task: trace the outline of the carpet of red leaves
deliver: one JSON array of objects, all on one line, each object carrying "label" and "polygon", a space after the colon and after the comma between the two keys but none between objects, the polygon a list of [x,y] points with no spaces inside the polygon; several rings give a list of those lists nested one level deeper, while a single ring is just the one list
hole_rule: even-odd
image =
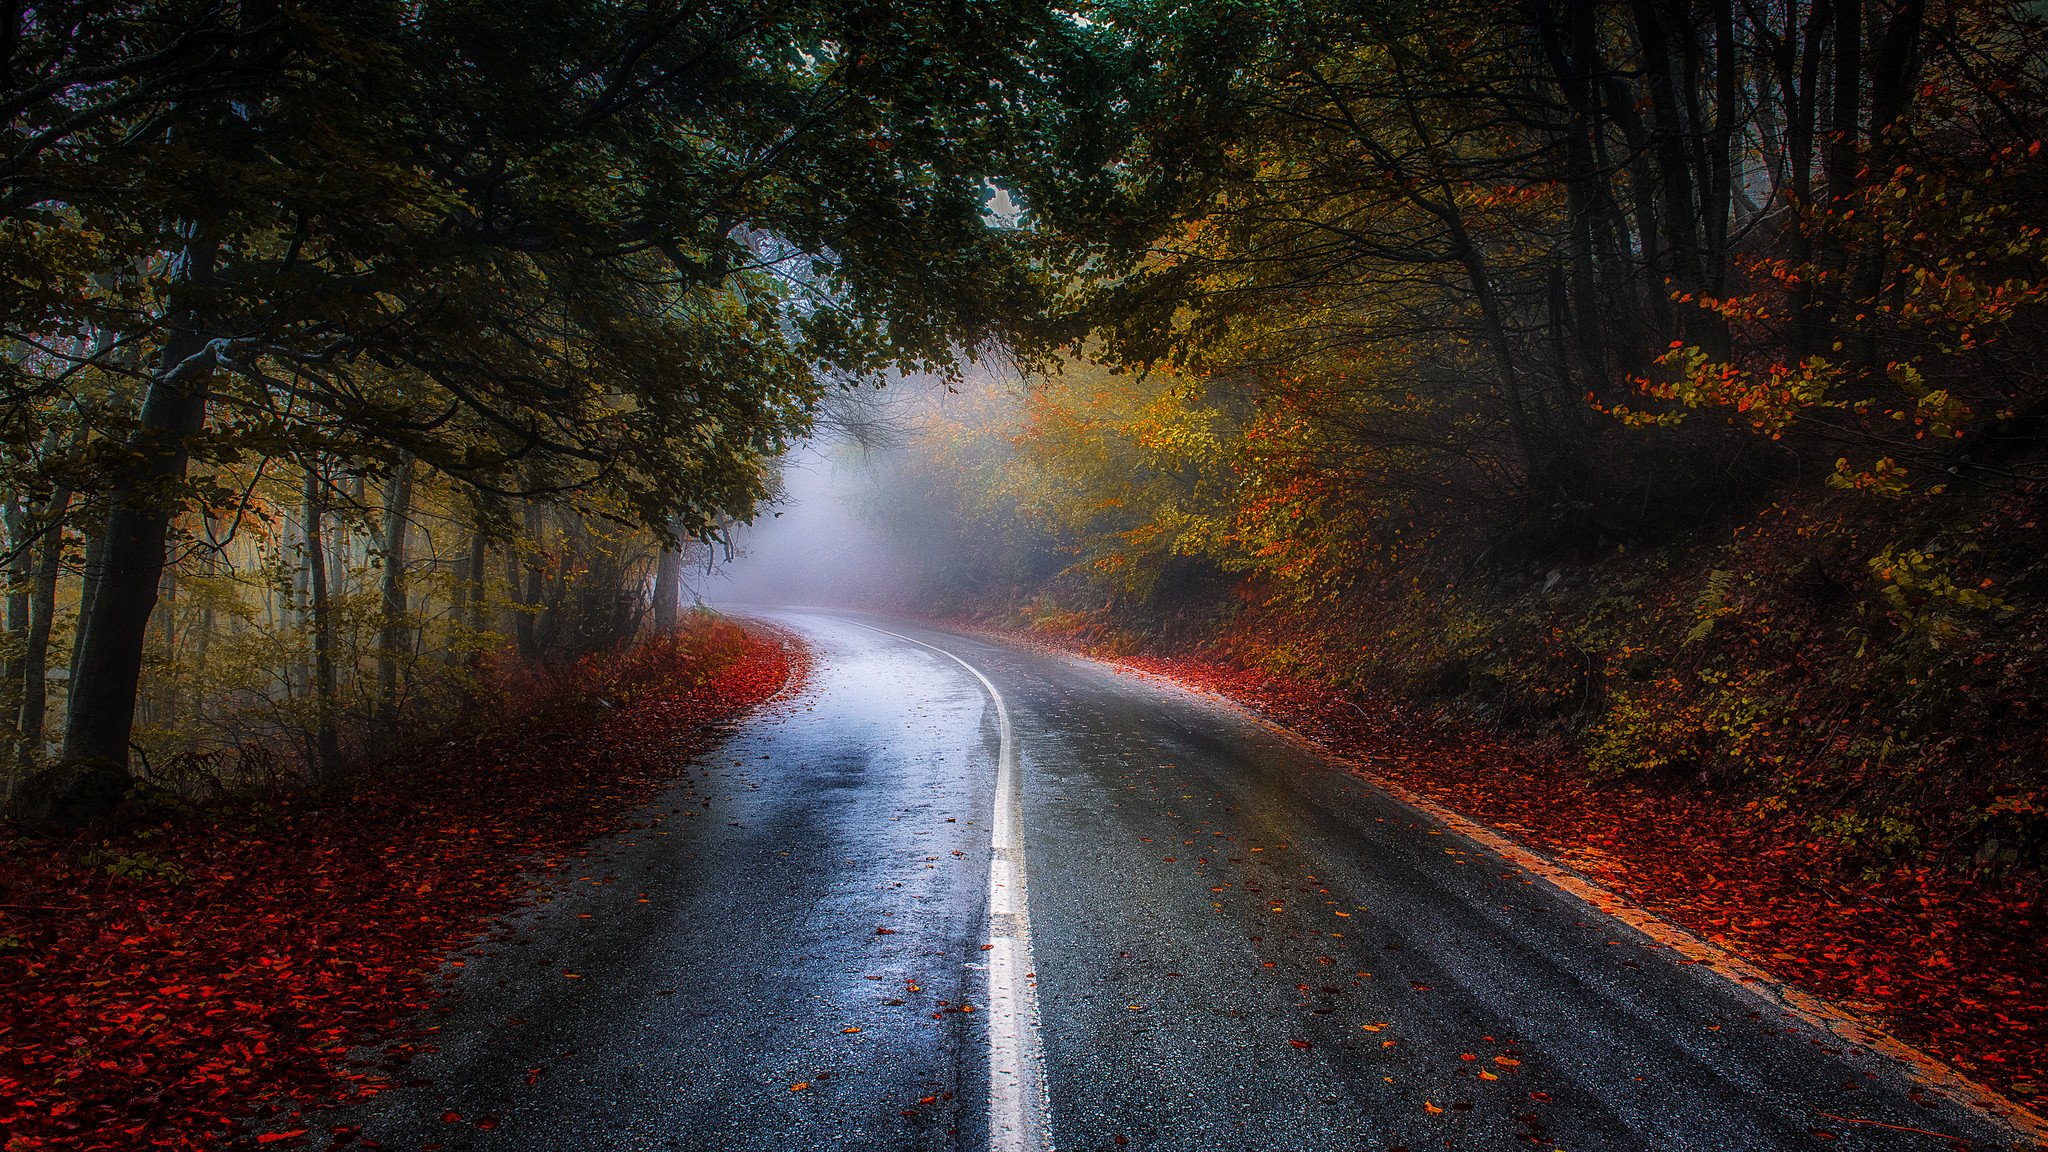
[{"label": "carpet of red leaves", "polygon": [[15,840],[0,849],[0,1149],[216,1148],[248,1118],[265,1120],[264,1144],[291,1141],[296,1111],[378,1090],[387,1078],[365,1054],[397,1062],[432,1040],[420,1013],[435,1002],[443,960],[517,903],[534,881],[591,838],[617,828],[731,717],[777,693],[802,666],[780,639],[700,620],[675,638],[584,661],[569,672],[509,678],[495,720],[369,774],[346,797],[274,796],[266,802],[155,825],[108,842]]},{"label": "carpet of red leaves", "polygon": [[1221,694],[1444,806],[1508,832],[1665,918],[1745,956],[1780,979],[1834,1001],[2030,1107],[2038,1107],[2048,1058],[2048,893],[2040,876],[1977,875],[1918,864],[1893,867],[1874,876],[1798,824],[1765,816],[1741,800],[1704,791],[1599,783],[1563,758],[1437,727],[1427,717],[1384,703],[1362,706],[1344,694],[1306,682],[1200,657],[1123,657],[1119,663]]}]

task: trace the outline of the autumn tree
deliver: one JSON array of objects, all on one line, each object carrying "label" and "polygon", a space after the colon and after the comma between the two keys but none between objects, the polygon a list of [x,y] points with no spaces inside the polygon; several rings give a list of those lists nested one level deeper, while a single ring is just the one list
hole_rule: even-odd
[{"label": "autumn tree", "polygon": [[[1074,24],[1033,5],[624,5],[548,2],[505,6],[302,3],[63,5],[12,10],[7,31],[8,158],[0,179],[11,279],[0,322],[19,348],[5,382],[14,445],[55,441],[102,481],[66,515],[89,535],[62,754],[19,798],[28,818],[67,823],[105,815],[129,788],[128,750],[146,642],[166,564],[191,511],[237,505],[223,479],[251,460],[295,460],[306,475],[435,476],[494,500],[572,502],[670,538],[706,535],[749,513],[766,490],[767,462],[806,424],[821,367],[867,373],[891,363],[945,364],[1012,317],[1036,314],[1024,233],[987,227],[981,209],[992,187],[1046,148],[1033,113],[1057,85]],[[387,657],[404,626],[405,502],[388,493]],[[50,538],[52,498],[10,520],[10,549]],[[57,471],[18,451],[24,491],[55,494]],[[61,428],[75,418],[86,430],[78,445]]]}]

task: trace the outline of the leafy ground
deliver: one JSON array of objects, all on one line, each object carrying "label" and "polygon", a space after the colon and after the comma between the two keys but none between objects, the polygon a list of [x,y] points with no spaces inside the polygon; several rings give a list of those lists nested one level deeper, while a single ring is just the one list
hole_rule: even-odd
[{"label": "leafy ground", "polygon": [[245,1120],[263,1121],[262,1143],[296,1144],[301,1111],[381,1090],[410,1055],[433,1042],[421,1013],[434,1005],[443,960],[517,903],[533,884],[656,792],[730,718],[774,695],[792,677],[794,654],[777,641],[722,621],[698,620],[677,637],[587,661],[562,674],[511,677],[501,691],[519,709],[464,737],[437,743],[373,774],[347,796],[276,795],[266,801],[168,819],[115,839],[59,843],[18,839],[0,850],[0,1127],[7,1151],[217,1147]]}]

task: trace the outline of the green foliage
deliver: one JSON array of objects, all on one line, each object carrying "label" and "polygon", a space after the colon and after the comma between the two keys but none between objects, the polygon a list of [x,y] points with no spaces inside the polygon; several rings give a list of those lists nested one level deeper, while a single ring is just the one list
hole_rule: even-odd
[{"label": "green foliage", "polygon": [[1740,612],[1740,606],[1729,604],[1729,593],[1734,580],[1734,572],[1724,569],[1714,569],[1708,573],[1699,597],[1694,604],[1695,625],[1683,636],[1682,645],[1690,646],[1708,638],[1721,618]]},{"label": "green foliage", "polygon": [[1893,809],[1873,816],[1856,811],[1813,817],[1809,827],[1814,835],[1848,844],[1880,860],[1887,860],[1911,854],[1923,844],[1923,831],[1908,814]]},{"label": "green foliage", "polygon": [[1976,588],[1957,583],[1947,558],[1925,551],[1887,546],[1868,562],[1883,601],[1903,629],[1923,638],[1936,649],[1971,631],[1974,623],[2010,614],[2010,606],[1988,591],[1994,582],[1986,577]]},{"label": "green foliage", "polygon": [[174,887],[185,883],[192,877],[178,864],[161,860],[145,852],[121,852],[109,847],[88,851],[82,859],[87,866],[101,868],[110,876],[126,880],[157,880]]},{"label": "green foliage", "polygon": [[[1737,780],[1766,776],[1778,766],[1785,736],[1795,729],[1796,702],[1783,689],[1784,669],[1754,659],[1716,654],[1727,666],[1712,665],[1618,690],[1610,696],[1605,710],[1584,734],[1587,764],[1596,775],[1613,777],[1664,772],[1694,773],[1704,779]],[[1714,600],[1714,607],[1695,607],[1696,623],[1680,637],[1661,637],[1676,650],[1690,649],[1706,640],[1714,623],[1735,611],[1718,604],[1733,576],[1718,569],[1710,574],[1702,605]]]},{"label": "green foliage", "polygon": [[[131,670],[143,654],[139,744],[169,772],[305,734],[333,762],[336,725],[446,719],[480,659],[513,634],[525,659],[590,651],[632,632],[650,546],[717,540],[771,496],[776,457],[809,430],[824,389],[905,367],[942,370],[1001,337],[1028,354],[1049,340],[1052,254],[1036,225],[1073,216],[1061,193],[1101,182],[1066,159],[1092,145],[1109,88],[1091,27],[1043,4],[701,4],[635,9],[585,0],[290,1],[252,7],[163,0],[41,5],[9,16],[0,175],[0,473],[13,592],[47,554],[64,584],[46,611],[93,617],[52,633],[87,636],[92,674],[52,701],[90,755],[125,756]],[[381,525],[363,483],[402,462],[432,507]],[[78,583],[86,540],[136,542],[105,568],[115,595],[89,604]],[[329,596],[308,587],[304,549],[323,515],[340,538]],[[520,571],[499,581],[451,571],[477,536]],[[994,227],[983,206],[997,184],[1027,205],[1026,227]],[[375,574],[381,555],[404,556],[408,532],[430,557]],[[135,612],[159,584],[167,590],[150,635]],[[172,574],[156,579],[157,544],[167,544]],[[27,752],[40,767],[46,723]]]}]

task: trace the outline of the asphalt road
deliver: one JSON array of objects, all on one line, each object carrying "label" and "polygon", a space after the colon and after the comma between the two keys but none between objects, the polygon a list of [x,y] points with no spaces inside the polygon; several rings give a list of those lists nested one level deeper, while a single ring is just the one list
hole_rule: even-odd
[{"label": "asphalt road", "polygon": [[[433,1053],[412,1063],[410,1086],[330,1118],[389,1148],[562,1150],[1037,1149],[1314,1150],[1923,1149],[2012,1147],[1987,1120],[1914,1086],[1901,1068],[1771,1010],[1762,1000],[1598,913],[1223,705],[1090,663],[889,622],[784,612],[773,619],[802,634],[817,658],[809,684],[751,719],[627,832],[558,870],[553,893],[449,971],[458,996]],[[990,858],[1007,713],[1021,849]],[[999,892],[1008,857],[1027,878]]]}]

